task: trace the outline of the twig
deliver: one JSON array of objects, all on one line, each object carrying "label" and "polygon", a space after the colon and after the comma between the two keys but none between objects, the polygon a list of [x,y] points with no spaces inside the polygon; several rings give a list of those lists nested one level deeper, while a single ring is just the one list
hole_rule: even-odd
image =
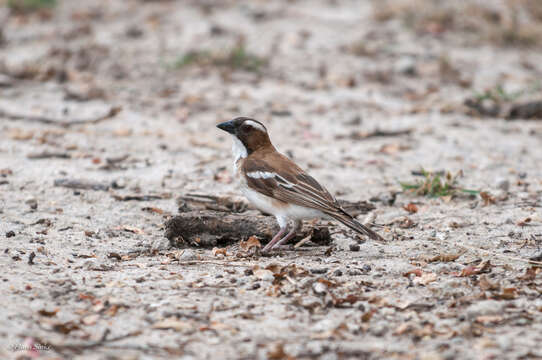
[{"label": "twig", "polygon": [[238,267],[245,267],[250,268],[253,266],[247,265],[235,264],[223,262],[224,263],[212,261],[207,261],[203,260],[201,261],[193,261],[183,262],[179,264],[185,265],[189,265],[206,264],[212,264],[221,266]]},{"label": "twig", "polygon": [[[487,254],[498,257],[510,260],[516,261],[523,262],[534,265],[542,265],[542,262],[540,261],[531,260],[518,257],[511,256],[505,255],[492,251],[474,247],[468,245],[460,244],[456,244],[465,249],[477,252],[484,252]],[[434,240],[439,240],[435,238]],[[441,242],[441,244],[443,243],[445,242]]]},{"label": "twig", "polygon": [[397,130],[385,130],[377,129],[371,132],[357,131],[352,132],[348,135],[340,135],[336,137],[339,139],[348,138],[354,140],[361,140],[376,137],[393,137],[398,136],[407,135],[411,134],[413,130],[409,128],[405,129]]},{"label": "twig", "polygon": [[41,343],[50,345],[51,348],[60,353],[66,351],[81,352],[82,350],[86,350],[91,349],[102,346],[108,343],[114,342],[125,339],[131,337],[138,336],[143,332],[140,330],[134,331],[129,333],[112,338],[106,339],[109,334],[110,330],[108,328],[102,336],[100,340],[96,341],[83,343],[63,344],[54,344],[48,341],[40,341]]},{"label": "twig", "polygon": [[298,285],[296,281],[291,278],[287,275],[285,277],[292,285],[296,286]]},{"label": "twig", "polygon": [[538,265],[542,265],[542,262],[540,261],[531,260],[518,257],[511,256],[500,254],[499,253],[488,250],[472,247],[468,245],[461,244],[457,244],[460,246],[464,248],[469,250],[485,252],[488,254],[510,260],[524,262],[531,264]]},{"label": "twig", "polygon": [[5,109],[0,108],[0,117],[7,118],[13,120],[23,120],[42,123],[46,124],[50,124],[59,125],[65,127],[69,127],[74,125],[89,124],[93,124],[113,117],[117,115],[122,109],[120,106],[110,107],[109,111],[104,114],[97,116],[93,118],[83,119],[77,119],[65,122],[60,119],[51,117],[44,116],[30,115],[16,113]]},{"label": "twig", "polygon": [[294,249],[298,249],[298,248],[306,243],[311,240],[312,234],[310,234],[304,238],[294,245]]},{"label": "twig", "polygon": [[61,152],[49,152],[45,151],[47,152],[37,153],[31,153],[26,156],[28,157],[26,158],[35,160],[42,159],[58,158],[61,159],[70,159],[71,157],[69,153]]},{"label": "twig", "polygon": [[77,189],[88,190],[94,190],[99,191],[97,190],[105,191],[109,190],[110,186],[109,184],[96,182],[88,180],[80,179],[54,179],[54,187],[62,187],[79,190]]}]

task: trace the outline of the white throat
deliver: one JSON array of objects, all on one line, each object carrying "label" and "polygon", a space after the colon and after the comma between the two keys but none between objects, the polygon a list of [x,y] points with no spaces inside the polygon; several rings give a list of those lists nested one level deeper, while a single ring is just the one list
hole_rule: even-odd
[{"label": "white throat", "polygon": [[246,148],[240,140],[234,135],[232,135],[233,141],[232,150],[234,158],[234,171],[236,167],[235,164],[238,163],[236,162],[242,158],[246,158],[248,154]]}]

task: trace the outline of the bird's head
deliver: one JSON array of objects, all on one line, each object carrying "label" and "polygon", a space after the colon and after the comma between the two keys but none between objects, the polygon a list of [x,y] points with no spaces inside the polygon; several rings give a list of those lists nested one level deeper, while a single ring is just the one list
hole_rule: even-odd
[{"label": "bird's head", "polygon": [[267,130],[263,124],[256,120],[245,117],[239,117],[232,120],[221,123],[217,125],[218,128],[231,134],[234,139],[234,144],[242,145],[247,154],[249,154],[257,150],[271,146],[272,147]]}]

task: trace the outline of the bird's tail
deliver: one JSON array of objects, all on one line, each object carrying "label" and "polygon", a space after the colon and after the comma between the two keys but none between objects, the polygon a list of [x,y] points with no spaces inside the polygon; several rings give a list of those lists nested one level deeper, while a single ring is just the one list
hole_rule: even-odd
[{"label": "bird's tail", "polygon": [[378,241],[385,241],[382,237],[375,232],[364,225],[355,220],[352,216],[340,208],[337,212],[327,213],[327,214],[353,230],[361,234],[369,236],[372,239]]}]

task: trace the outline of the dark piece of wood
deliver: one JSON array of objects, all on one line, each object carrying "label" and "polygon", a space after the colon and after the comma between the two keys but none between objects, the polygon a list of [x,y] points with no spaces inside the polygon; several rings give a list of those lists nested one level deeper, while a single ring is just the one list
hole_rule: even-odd
[{"label": "dark piece of wood", "polygon": [[181,196],[177,200],[178,210],[180,213],[198,210],[209,210],[232,213],[240,213],[246,211],[250,204],[245,200],[243,198],[225,195],[226,196],[217,196],[206,194],[189,193]]},{"label": "dark piece of wood", "polygon": [[75,125],[89,124],[93,124],[115,117],[123,108],[116,106],[111,106],[107,112],[97,115],[97,116],[84,119],[72,119],[68,122],[65,122],[61,119],[50,117],[44,115],[20,114],[0,107],[0,117],[7,118],[13,120],[24,120],[32,122],[38,122],[46,124],[50,124],[59,125],[65,127],[69,127]]},{"label": "dark piece of wood", "polygon": [[[207,247],[222,246],[247,239],[251,236],[257,236],[263,244],[267,242],[280,230],[274,216],[265,216],[255,210],[247,210],[251,207],[246,200],[240,197],[190,193],[179,197],[177,201],[179,208],[179,214],[166,222],[166,228],[165,235],[173,246],[194,246]],[[322,245],[326,245],[332,242],[328,228],[322,225],[311,225],[306,223],[303,228],[291,242],[299,241],[310,235],[310,241]],[[343,200],[338,200],[345,211],[354,216],[367,213],[375,208],[370,202],[351,202]]]},{"label": "dark piece of wood", "polygon": [[[177,199],[178,209],[180,213],[198,210],[210,210],[231,213],[241,213],[246,211],[251,208],[249,203],[243,198],[235,196],[217,196],[206,194],[189,193],[181,196]],[[361,214],[365,214],[375,209],[374,205],[366,201],[354,202],[343,200],[338,200],[342,208],[350,214],[355,217]]]},{"label": "dark piece of wood", "polygon": [[64,187],[72,189],[81,190],[88,190],[105,191],[109,190],[110,186],[109,184],[96,182],[88,180],[80,179],[54,179],[54,186],[59,187]]},{"label": "dark piece of wood", "polygon": [[[223,212],[208,210],[198,210],[181,213],[165,223],[166,230],[165,235],[173,246],[184,246],[188,245],[206,247],[222,246],[233,243],[255,236],[259,238],[262,243],[266,243],[278,232],[279,228],[274,217],[261,215],[254,211],[247,212],[240,214],[233,213],[227,214]],[[311,241],[318,244],[328,244],[331,240],[329,230],[324,226],[305,226],[292,242],[297,241],[307,236],[311,235]]]},{"label": "dark piece of wood", "polygon": [[513,105],[509,112],[507,118],[508,120],[523,119],[533,119],[542,120],[542,101],[533,101],[525,103]]}]

